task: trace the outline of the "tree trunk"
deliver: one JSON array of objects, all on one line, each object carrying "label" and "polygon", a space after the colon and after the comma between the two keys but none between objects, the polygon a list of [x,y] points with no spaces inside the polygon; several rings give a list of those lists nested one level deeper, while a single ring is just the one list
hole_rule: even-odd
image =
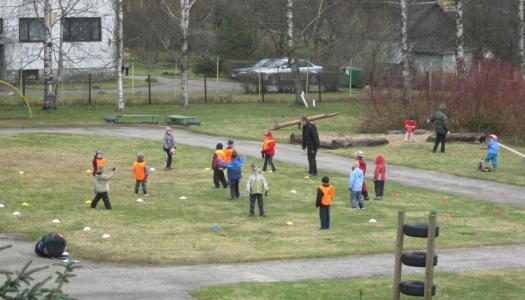
[{"label": "tree trunk", "polygon": [[44,0],[44,60],[43,58],[44,66],[44,97],[43,110],[50,110],[55,108],[55,101],[53,85],[52,57],[52,47],[51,24],[51,18],[52,10],[50,0]]},{"label": "tree trunk", "polygon": [[64,52],[63,48],[64,44],[64,23],[65,19],[66,11],[63,5],[62,0],[59,0],[58,2],[61,13],[60,18],[60,25],[59,32],[60,36],[59,41],[58,60],[57,69],[57,81],[55,85],[55,105],[57,102],[60,98],[61,88],[63,77]]},{"label": "tree trunk", "polygon": [[405,100],[410,99],[411,85],[410,67],[409,60],[408,32],[407,15],[407,0],[400,0],[401,16],[401,37],[402,57],[403,69],[402,73],[403,81],[403,89],[404,87],[403,96]]},{"label": "tree trunk", "polygon": [[118,88],[117,86],[118,106],[118,111],[125,111],[125,102],[123,88],[123,74],[122,74],[123,56],[123,0],[116,0],[115,2],[116,24],[115,28],[116,40],[115,38],[116,46],[116,68],[117,80]]},{"label": "tree trunk", "polygon": [[456,71],[459,78],[464,78],[466,74],[466,69],[464,57],[464,40],[463,17],[463,11],[464,5],[463,0],[456,0],[456,49],[455,53],[456,65]]},{"label": "tree trunk", "polygon": [[181,0],[181,11],[180,24],[182,33],[181,54],[180,64],[181,72],[181,94],[182,106],[187,107],[189,103],[188,78],[188,71],[189,67],[188,56],[188,37],[189,17],[191,7],[193,4],[188,0]]},{"label": "tree trunk", "polygon": [[295,46],[293,34],[293,0],[287,0],[287,12],[286,16],[287,36],[287,47],[288,63],[291,69],[292,77],[294,82],[295,90],[295,100],[297,104],[302,104],[301,93],[303,89],[302,84],[301,77],[299,69],[295,55]]},{"label": "tree trunk", "polygon": [[519,35],[520,33],[519,44],[520,60],[521,66],[521,75],[524,80],[525,80],[525,20],[524,16],[525,4],[525,0],[519,0],[518,2],[519,8],[518,6],[519,20]]}]

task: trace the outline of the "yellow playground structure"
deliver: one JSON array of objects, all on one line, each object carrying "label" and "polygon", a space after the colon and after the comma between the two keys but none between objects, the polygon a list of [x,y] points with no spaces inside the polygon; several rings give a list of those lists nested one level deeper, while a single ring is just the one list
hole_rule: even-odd
[{"label": "yellow playground structure", "polygon": [[18,88],[7,82],[3,81],[0,80],[0,87],[3,86],[7,87],[9,89],[15,93],[18,97],[23,102],[25,106],[27,111],[27,115],[29,120],[32,120],[32,113],[30,105],[26,98]]}]

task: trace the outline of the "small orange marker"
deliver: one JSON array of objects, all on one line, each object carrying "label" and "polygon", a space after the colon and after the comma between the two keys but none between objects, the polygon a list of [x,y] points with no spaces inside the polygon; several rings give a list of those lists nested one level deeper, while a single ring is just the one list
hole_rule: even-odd
[{"label": "small orange marker", "polygon": [[501,215],[501,216],[506,217],[509,215],[508,211],[506,210],[502,212]]},{"label": "small orange marker", "polygon": [[391,194],[393,198],[397,198],[399,194],[398,192],[392,192]]},{"label": "small orange marker", "polygon": [[444,214],[445,219],[447,220],[451,220],[452,219],[452,215],[449,213],[445,213],[447,214]]},{"label": "small orange marker", "polygon": [[493,211],[496,213],[499,213],[500,211],[500,209],[496,207],[496,209],[495,207]]},{"label": "small orange marker", "polygon": [[441,199],[440,202],[441,205],[447,205],[448,204],[448,200],[446,199]]}]

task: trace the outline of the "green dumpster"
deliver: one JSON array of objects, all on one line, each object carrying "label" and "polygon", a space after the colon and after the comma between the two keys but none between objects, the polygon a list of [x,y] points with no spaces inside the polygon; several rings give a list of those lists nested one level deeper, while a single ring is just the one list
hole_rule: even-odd
[{"label": "green dumpster", "polygon": [[345,75],[341,76],[340,83],[340,85],[343,86],[348,87],[349,85],[350,79],[351,81],[353,89],[354,88],[358,88],[362,87],[362,80],[361,78],[362,70],[359,68],[349,66],[345,66],[340,68],[340,71]]}]

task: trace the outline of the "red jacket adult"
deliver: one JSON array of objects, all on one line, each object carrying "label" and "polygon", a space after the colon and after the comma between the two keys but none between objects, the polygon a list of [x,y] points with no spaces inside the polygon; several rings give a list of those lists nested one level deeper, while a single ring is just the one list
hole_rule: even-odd
[{"label": "red jacket adult", "polygon": [[267,131],[269,132],[266,132],[264,141],[263,142],[263,146],[262,153],[269,156],[274,156],[276,147],[276,143],[272,136],[272,135],[271,131]]},{"label": "red jacket adult", "polygon": [[404,125],[405,131],[410,133],[414,132],[417,126],[417,124],[416,120],[407,119],[404,121]]},{"label": "red jacket adult", "polygon": [[[365,176],[366,172],[366,163],[362,157],[359,157],[357,160],[359,164],[359,168],[363,171],[363,177]],[[367,192],[366,182],[364,181],[363,180],[363,185],[362,192]]]},{"label": "red jacket adult", "polygon": [[385,180],[385,175],[386,169],[385,160],[383,155],[379,155],[376,157],[375,166],[374,177],[374,181],[379,180]]}]

